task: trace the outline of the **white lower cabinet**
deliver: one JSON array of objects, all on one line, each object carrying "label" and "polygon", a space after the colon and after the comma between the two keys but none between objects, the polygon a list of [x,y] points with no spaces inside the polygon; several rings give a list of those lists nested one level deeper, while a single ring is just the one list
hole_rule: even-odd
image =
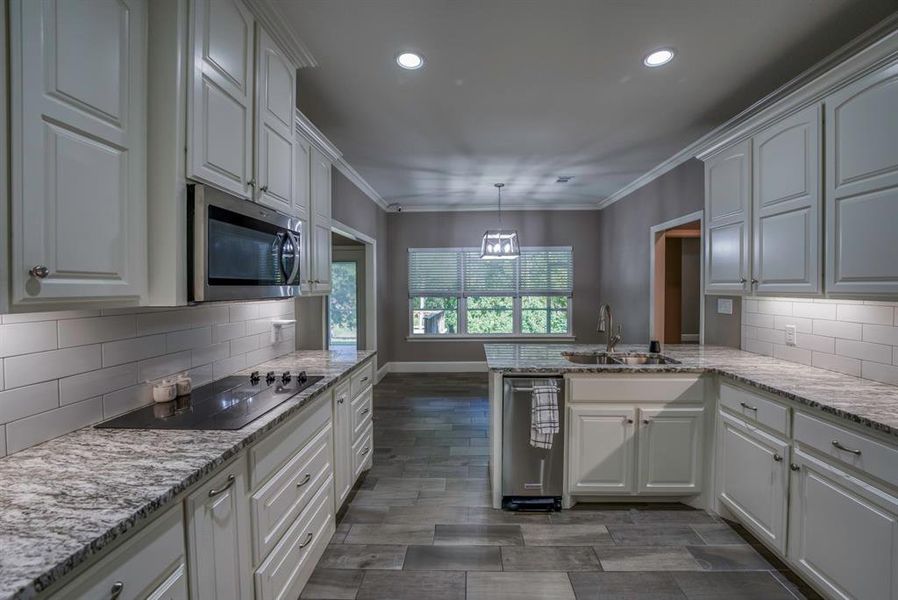
[{"label": "white lower cabinet", "polygon": [[191,599],[239,599],[252,597],[249,509],[246,485],[247,464],[245,454],[241,456],[189,496],[186,502],[188,525],[188,543],[190,594]]},{"label": "white lower cabinet", "polygon": [[347,497],[353,485],[352,472],[352,421],[349,380],[338,385],[335,390],[333,403],[334,439],[334,469],[336,510],[340,507]]},{"label": "white lower cabinet", "polygon": [[597,405],[577,405],[569,407],[568,448],[568,472],[569,492],[592,494],[633,492],[635,488],[634,443],[636,409],[632,407],[616,407]]},{"label": "white lower cabinet", "polygon": [[785,554],[789,450],[788,443],[753,426],[743,420],[721,410],[718,414],[717,443],[717,498],[750,530],[781,552]]},{"label": "white lower cabinet", "polygon": [[879,600],[898,598],[898,498],[800,450],[795,450],[790,495],[788,558],[795,568],[829,596],[840,599]]},{"label": "white lower cabinet", "polygon": [[171,509],[137,533],[129,540],[54,595],[53,600],[112,598],[120,600],[145,599],[186,600],[188,596],[185,574],[184,535],[182,512],[180,505]]},{"label": "white lower cabinet", "polygon": [[698,493],[701,489],[702,466],[704,456],[702,430],[704,407],[653,407],[639,409],[638,451],[638,492],[643,493]]}]

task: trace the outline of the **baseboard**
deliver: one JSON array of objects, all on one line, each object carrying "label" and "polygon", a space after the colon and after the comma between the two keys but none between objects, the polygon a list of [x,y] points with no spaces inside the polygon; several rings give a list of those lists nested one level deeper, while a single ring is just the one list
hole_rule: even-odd
[{"label": "baseboard", "polygon": [[389,371],[390,363],[386,363],[385,365],[381,366],[377,369],[376,375],[375,384],[379,383]]},{"label": "baseboard", "polygon": [[681,334],[680,338],[681,343],[699,343],[699,334],[695,334]]},{"label": "baseboard", "polygon": [[398,362],[394,361],[386,364],[378,370],[378,380],[388,373],[449,373],[472,372],[488,372],[486,361],[447,361],[443,362],[431,361],[409,362]]}]

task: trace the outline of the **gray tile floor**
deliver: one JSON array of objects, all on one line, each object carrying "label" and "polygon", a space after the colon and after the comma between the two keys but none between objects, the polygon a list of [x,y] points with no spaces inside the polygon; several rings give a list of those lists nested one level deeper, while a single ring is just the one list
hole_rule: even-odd
[{"label": "gray tile floor", "polygon": [[681,505],[594,505],[551,514],[511,513],[489,509],[487,379],[485,374],[421,375],[390,375],[374,388],[374,466],[350,497],[349,505],[339,514],[337,531],[302,595],[304,599],[411,600],[447,599],[472,600],[674,600],[722,599],[791,600],[819,597],[738,525]]}]

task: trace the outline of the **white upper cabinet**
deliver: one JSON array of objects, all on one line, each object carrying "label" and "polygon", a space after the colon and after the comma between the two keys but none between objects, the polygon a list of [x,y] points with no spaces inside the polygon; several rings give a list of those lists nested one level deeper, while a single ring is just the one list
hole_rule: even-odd
[{"label": "white upper cabinet", "polygon": [[293,173],[294,179],[293,205],[291,213],[308,223],[310,215],[310,192],[312,144],[299,132],[294,130],[294,169]]},{"label": "white upper cabinet", "polygon": [[255,139],[255,166],[257,195],[256,200],[262,204],[285,213],[293,212],[295,196],[294,191],[294,131],[296,68],[261,27],[257,25],[256,42],[256,62],[257,84]]},{"label": "white upper cabinet", "polygon": [[814,105],[772,125],[753,138],[752,182],[753,284],[756,292],[817,294],[821,291],[821,211],[820,182],[821,148],[820,143],[821,111],[819,106]]},{"label": "white upper cabinet", "polygon": [[11,225],[12,242],[11,281],[12,304],[20,306],[80,300],[139,302],[145,298],[147,273],[146,228],[146,160],[147,6],[145,0],[71,2],[67,0],[15,0],[10,4],[12,164]]},{"label": "white upper cabinet", "polygon": [[869,75],[825,98],[826,119],[825,123],[826,147],[825,169],[826,225],[826,291],[839,294],[870,294],[898,296],[898,170],[898,64]]},{"label": "white upper cabinet", "polygon": [[747,278],[750,272],[750,252],[751,172],[751,140],[746,140],[708,159],[705,163],[705,231],[704,248],[705,288],[708,293],[740,293],[749,289]]},{"label": "white upper cabinet", "polygon": [[309,237],[311,248],[311,260],[312,266],[310,274],[312,292],[317,293],[328,293],[331,288],[331,260],[332,246],[331,223],[332,197],[332,161],[318,149],[313,147],[311,157],[311,230]]},{"label": "white upper cabinet", "polygon": [[241,0],[194,0],[191,4],[189,47],[193,58],[188,62],[188,96],[187,177],[211,184],[244,198],[252,198],[253,145],[254,19]]}]

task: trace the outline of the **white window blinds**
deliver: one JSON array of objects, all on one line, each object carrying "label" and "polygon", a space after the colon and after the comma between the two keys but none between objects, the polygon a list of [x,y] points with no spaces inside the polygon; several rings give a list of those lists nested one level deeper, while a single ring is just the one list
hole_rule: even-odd
[{"label": "white window blinds", "polygon": [[467,296],[498,295],[511,296],[534,295],[558,295],[571,296],[573,289],[572,249],[568,247],[548,247],[544,248],[523,248],[519,260],[484,260],[480,258],[480,250],[472,248],[456,249],[409,249],[409,296]]}]

